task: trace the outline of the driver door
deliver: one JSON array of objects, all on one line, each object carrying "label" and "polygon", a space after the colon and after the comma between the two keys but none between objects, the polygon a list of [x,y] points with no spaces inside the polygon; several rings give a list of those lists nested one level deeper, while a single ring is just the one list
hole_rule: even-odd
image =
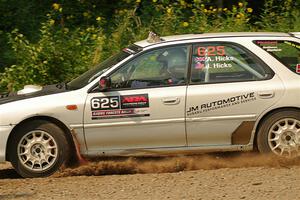
[{"label": "driver door", "polygon": [[111,79],[111,88],[105,92],[97,92],[89,93],[86,102],[84,117],[84,126],[87,145],[89,152],[99,152],[104,153],[111,150],[122,150],[186,146],[185,119],[185,113],[186,79],[189,49],[188,46],[178,46],[150,51],[138,56],[109,75]]}]

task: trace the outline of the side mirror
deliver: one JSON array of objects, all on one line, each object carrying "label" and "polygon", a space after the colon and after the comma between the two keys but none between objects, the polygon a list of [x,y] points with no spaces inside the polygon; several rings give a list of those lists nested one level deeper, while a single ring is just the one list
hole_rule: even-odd
[{"label": "side mirror", "polygon": [[99,86],[98,86],[100,91],[104,91],[108,90],[111,86],[111,79],[108,77],[105,76],[101,78],[99,82]]}]

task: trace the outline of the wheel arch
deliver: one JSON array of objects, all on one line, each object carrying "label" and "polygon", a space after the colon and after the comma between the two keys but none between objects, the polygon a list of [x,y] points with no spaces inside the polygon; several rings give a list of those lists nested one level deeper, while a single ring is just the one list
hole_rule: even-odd
[{"label": "wheel arch", "polygon": [[[8,150],[10,145],[12,141],[11,141],[13,137],[12,137],[20,127],[21,127],[25,124],[29,123],[36,120],[43,120],[52,123],[56,125],[63,130],[64,133],[68,143],[70,146],[70,151],[71,149],[70,155],[70,159],[74,158],[76,154],[76,147],[74,143],[73,137],[70,129],[61,121],[53,117],[47,116],[35,116],[25,119],[19,123],[14,127],[9,135],[7,142],[6,149],[6,160],[9,161],[10,161],[9,152]],[[74,162],[73,159],[72,161],[68,161],[67,163]]]},{"label": "wheel arch", "polygon": [[290,110],[299,111],[300,113],[300,108],[298,107],[288,106],[286,107],[281,107],[273,109],[263,114],[263,115],[259,120],[256,126],[255,127],[255,133],[253,143],[253,147],[256,151],[257,149],[257,138],[258,132],[261,126],[266,119],[270,116],[274,114],[282,111]]}]

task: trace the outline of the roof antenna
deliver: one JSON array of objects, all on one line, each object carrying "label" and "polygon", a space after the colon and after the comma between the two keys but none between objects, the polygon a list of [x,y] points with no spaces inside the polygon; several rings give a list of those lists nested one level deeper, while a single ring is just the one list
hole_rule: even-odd
[{"label": "roof antenna", "polygon": [[155,43],[159,42],[164,41],[159,35],[151,31],[150,30],[147,40],[147,42],[151,43]]}]

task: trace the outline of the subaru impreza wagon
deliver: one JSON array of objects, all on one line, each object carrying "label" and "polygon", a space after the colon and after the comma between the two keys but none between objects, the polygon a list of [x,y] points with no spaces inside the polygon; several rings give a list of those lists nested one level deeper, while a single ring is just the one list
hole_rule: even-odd
[{"label": "subaru impreza wagon", "polygon": [[37,177],[48,176],[54,173],[67,161],[78,153],[86,157],[103,156],[135,156],[193,154],[203,152],[226,151],[248,151],[256,148],[263,153],[269,153],[285,157],[294,157],[300,155],[300,33],[220,33],[179,35],[162,37],[150,32],[148,39],[131,45],[70,82],[46,86],[26,86],[18,92],[0,95],[0,161],[9,161],[22,177]]}]

